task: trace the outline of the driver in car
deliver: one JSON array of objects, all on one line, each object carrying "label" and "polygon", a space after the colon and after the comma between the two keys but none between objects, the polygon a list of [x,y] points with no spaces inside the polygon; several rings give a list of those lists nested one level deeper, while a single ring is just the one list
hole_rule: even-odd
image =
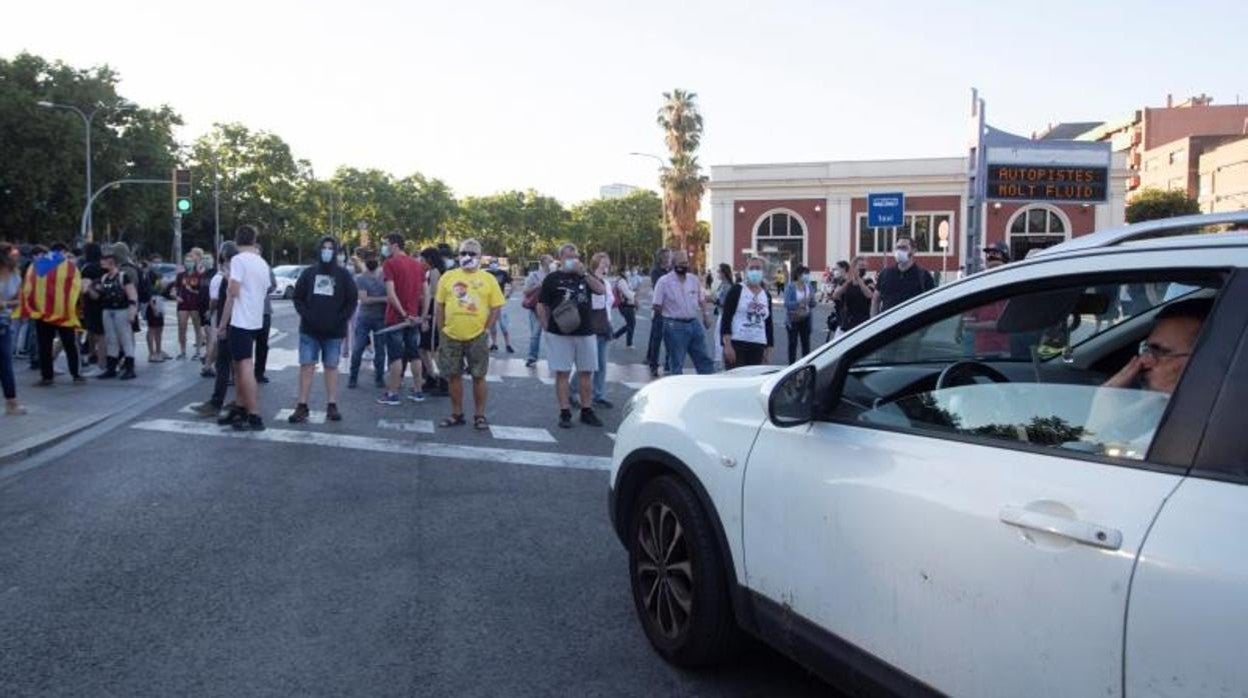
[{"label": "driver in car", "polygon": [[1169,398],[1182,376],[1213,301],[1207,297],[1174,302],[1160,312],[1148,337],[1139,344],[1138,354],[1101,386],[1113,390],[1098,390],[1093,402],[1085,434],[1079,441],[1107,455],[1137,459],[1145,457]]}]

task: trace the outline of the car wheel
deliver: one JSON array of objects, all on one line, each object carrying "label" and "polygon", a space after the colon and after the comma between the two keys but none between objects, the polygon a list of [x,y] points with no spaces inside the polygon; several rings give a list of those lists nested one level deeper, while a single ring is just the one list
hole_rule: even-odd
[{"label": "car wheel", "polygon": [[293,292],[294,294],[293,287],[288,286],[283,292],[282,298],[285,300],[291,300],[293,297]]},{"label": "car wheel", "polygon": [[630,577],[635,606],[649,641],[666,660],[679,666],[694,667],[716,664],[730,656],[736,646],[737,629],[732,614],[727,578],[709,518],[688,486],[674,477],[662,476],[648,483],[638,498],[630,524],[629,553]]}]

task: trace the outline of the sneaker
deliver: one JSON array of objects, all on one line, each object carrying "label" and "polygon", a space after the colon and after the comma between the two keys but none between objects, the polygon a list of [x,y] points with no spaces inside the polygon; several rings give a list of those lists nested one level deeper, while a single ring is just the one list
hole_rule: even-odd
[{"label": "sneaker", "polygon": [[525,368],[532,368],[537,363],[537,359],[530,358],[525,360]]},{"label": "sneaker", "polygon": [[41,379],[34,385],[37,387],[50,387],[54,385],[54,379]]},{"label": "sneaker", "polygon": [[580,421],[585,425],[599,427],[603,426],[602,422],[593,411],[592,408],[582,408],[580,415]]},{"label": "sneaker", "polygon": [[489,351],[493,352],[498,350],[498,345],[496,344],[491,344],[489,348]]},{"label": "sneaker", "polygon": [[116,368],[108,368],[105,372],[95,376],[98,379],[112,379],[117,378],[119,374]]},{"label": "sneaker", "polygon": [[506,345],[505,349],[508,354],[512,354],[516,353],[515,350],[510,344]]},{"label": "sneaker", "polygon": [[593,399],[593,406],[602,408],[607,409],[611,409],[615,406],[611,402],[604,399]]},{"label": "sneaker", "polygon": [[565,409],[560,410],[559,425],[562,428],[572,428],[572,417],[571,410]]},{"label": "sneaker", "polygon": [[80,375],[72,376],[72,382],[75,384],[84,384],[88,382],[84,376]]},{"label": "sneaker", "polygon": [[650,369],[650,373],[651,377],[656,379],[660,377],[659,368],[653,365]]},{"label": "sneaker", "polygon": [[413,390],[409,392],[408,397],[409,400],[417,403],[424,402],[426,398],[425,394],[421,391],[417,390]]},{"label": "sneaker", "polygon": [[191,360],[196,361],[200,361],[202,358],[199,352],[197,351],[196,351],[191,358]]},{"label": "sneaker", "polygon": [[237,423],[246,421],[247,417],[246,411],[240,406],[236,405],[231,405],[228,409],[226,413],[218,418],[217,424],[221,426],[231,426]]},{"label": "sneaker", "polygon": [[378,404],[390,406],[397,406],[403,404],[401,399],[398,395],[388,392],[384,392],[377,400]]},{"label": "sneaker", "polygon": [[205,367],[205,368],[201,370],[201,377],[208,378],[216,378],[216,373],[214,369],[209,367]]},{"label": "sneaker", "polygon": [[358,389],[358,378],[349,378],[347,389]]},{"label": "sneaker", "polygon": [[262,375],[256,377],[256,382],[259,384],[270,384],[270,379],[266,376]]},{"label": "sneaker", "polygon": [[299,403],[288,419],[288,422],[294,424],[307,422],[309,416],[309,410],[307,405],[303,403]]},{"label": "sneaker", "polygon": [[231,423],[231,427],[237,431],[265,431],[265,426],[259,415],[248,415],[243,419]]},{"label": "sneaker", "polygon": [[185,360],[186,358],[186,354],[185,352],[181,352],[176,356],[176,360]]},{"label": "sneaker", "polygon": [[337,403],[328,403],[326,411],[326,416],[327,420],[335,422],[342,421],[342,416],[336,404]]},{"label": "sneaker", "polygon": [[192,411],[197,415],[201,417],[215,417],[219,415],[221,410],[220,406],[214,404],[210,401],[208,401],[192,407]]}]

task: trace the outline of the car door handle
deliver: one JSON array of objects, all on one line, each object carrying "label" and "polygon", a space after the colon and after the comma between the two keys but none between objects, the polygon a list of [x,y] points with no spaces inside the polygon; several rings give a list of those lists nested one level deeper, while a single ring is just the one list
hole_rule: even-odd
[{"label": "car door handle", "polygon": [[1109,550],[1118,550],[1122,542],[1122,534],[1118,530],[1078,520],[1043,513],[1020,507],[1007,506],[1002,508],[998,518],[1004,523],[1021,528],[1050,534],[1066,538],[1088,545]]}]

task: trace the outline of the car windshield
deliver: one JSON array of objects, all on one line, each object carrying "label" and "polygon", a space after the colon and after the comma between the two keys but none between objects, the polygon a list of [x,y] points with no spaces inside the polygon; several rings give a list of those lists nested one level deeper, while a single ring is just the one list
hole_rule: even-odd
[{"label": "car windshield", "polygon": [[276,277],[287,278],[293,279],[298,277],[302,267],[296,266],[279,266],[274,268],[273,272]]}]

